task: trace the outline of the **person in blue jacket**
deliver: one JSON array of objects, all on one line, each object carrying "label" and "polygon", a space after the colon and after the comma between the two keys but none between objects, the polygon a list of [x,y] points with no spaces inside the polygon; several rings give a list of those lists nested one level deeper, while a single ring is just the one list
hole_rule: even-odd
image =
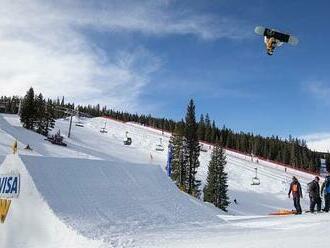
[{"label": "person in blue jacket", "polygon": [[325,206],[323,210],[323,211],[328,212],[330,208],[330,175],[326,176],[325,180],[322,185],[321,188],[321,196],[324,195],[324,198]]}]

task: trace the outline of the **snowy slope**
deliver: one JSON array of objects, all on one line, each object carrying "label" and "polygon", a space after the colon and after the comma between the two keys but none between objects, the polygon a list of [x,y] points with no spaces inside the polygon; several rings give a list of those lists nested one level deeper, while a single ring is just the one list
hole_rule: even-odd
[{"label": "snowy slope", "polygon": [[159,232],[149,232],[132,238],[136,240],[136,247],[150,248],[153,247],[170,248],[174,247],[185,248],[278,248],[290,248],[294,247],[305,248],[313,247],[314,248],[321,248],[326,247],[330,240],[329,234],[330,230],[330,218],[328,214],[323,214],[315,215],[308,214],[300,216],[278,217],[262,217],[243,220],[229,221],[226,225],[192,227],[188,227],[184,229],[180,228],[176,228]]},{"label": "snowy slope", "polygon": [[[227,170],[229,174],[229,192],[231,200],[237,199],[238,205],[230,204],[228,215],[179,191],[166,176],[164,170],[166,162],[169,134],[133,123],[124,123],[102,118],[80,120],[85,127],[73,126],[71,137],[65,139],[69,147],[55,146],[44,140],[42,136],[22,128],[16,115],[0,115],[0,159],[11,152],[9,147],[16,138],[19,142],[19,152],[21,160],[14,156],[7,157],[4,165],[0,166],[0,172],[6,171],[8,167],[18,168],[26,178],[26,193],[13,205],[7,223],[0,227],[0,247],[101,247],[159,247],[218,247],[221,241],[221,247],[291,247],[298,231],[303,237],[296,243],[303,247],[325,247],[318,241],[321,236],[325,242],[329,242],[330,238],[319,235],[329,231],[330,218],[326,215],[311,216],[307,215],[281,218],[268,216],[269,213],[280,208],[292,209],[292,200],[287,199],[288,185],[293,175],[298,177],[304,189],[313,176],[308,174],[289,169],[285,172],[283,167],[261,160],[257,163],[248,156],[227,151]],[[205,185],[207,168],[211,153],[211,148],[206,152],[202,152],[200,158],[201,165],[197,175]],[[61,130],[62,134],[67,135],[68,121],[58,120],[54,131]],[[261,183],[258,187],[250,184],[257,166]],[[123,142],[127,131],[133,142],[131,146],[125,146]],[[160,143],[160,137],[166,151],[156,151],[155,146]],[[32,219],[22,217],[23,210],[30,209]],[[34,152],[26,151],[22,148],[29,143]],[[106,121],[107,133],[99,133]],[[304,210],[309,205],[305,198],[302,202]],[[285,238],[289,243],[283,243],[277,236]],[[37,235],[39,229],[45,229],[41,235]],[[12,233],[19,238],[14,239]]]},{"label": "snowy slope", "polygon": [[167,226],[176,224],[199,223],[219,223],[224,222],[216,216],[222,213],[218,208],[206,205],[186,194],[181,193],[177,188],[164,174],[160,167],[116,161],[94,161],[83,159],[61,158],[22,156],[22,160],[25,165],[37,188],[51,209],[66,223],[87,237],[99,239],[109,239],[120,234],[131,233],[141,229],[150,229],[156,226]]},{"label": "snowy slope", "polygon": [[[18,116],[14,115],[0,115],[0,129],[8,136],[12,138],[7,138],[6,144],[13,144],[14,138],[19,141],[18,146],[20,150],[20,154],[37,155],[49,156],[64,157],[92,158],[91,156],[73,149],[68,149],[64,147],[59,146],[55,146],[44,140],[46,138],[38,134],[29,130],[23,129],[20,123]],[[23,149],[28,143],[34,151],[31,152]],[[11,151],[10,149],[6,148],[7,150],[6,154]]]},{"label": "snowy slope", "polygon": [[[238,205],[233,204],[229,207],[230,213],[244,215],[254,215],[267,214],[281,208],[292,208],[292,202],[287,199],[288,186],[293,175],[297,176],[301,181],[303,189],[306,189],[306,184],[313,179],[313,176],[290,169],[285,173],[283,167],[264,161],[252,162],[250,157],[227,151],[227,169],[229,173],[229,191],[231,200],[237,199]],[[79,152],[83,148],[89,150],[84,152],[103,159],[118,159],[130,162],[141,163],[159,164],[164,168],[166,164],[167,154],[166,148],[169,141],[169,136],[166,132],[163,136],[161,131],[153,129],[132,123],[124,123],[102,118],[96,118],[85,121],[85,128],[75,127],[72,132],[72,138],[75,141],[67,140],[71,143],[70,147],[80,145]],[[201,152],[200,159],[201,165],[198,171],[197,177],[202,180],[203,184],[206,182],[208,164],[211,154],[211,148],[206,152]],[[255,175],[254,167],[258,168],[259,175],[261,182],[261,186],[251,186],[252,179]],[[132,146],[123,146],[126,130],[133,141]],[[163,152],[155,151],[155,147],[159,142],[160,137],[165,149]],[[68,123],[59,120],[57,127],[66,132]],[[104,126],[105,120],[107,124],[108,133],[103,134],[98,131]],[[304,209],[309,203],[303,201]]]},{"label": "snowy slope", "polygon": [[[163,135],[161,131],[156,130],[133,123],[125,123],[103,118],[97,118],[82,120],[84,127],[78,127],[74,125],[71,134],[71,138],[65,140],[68,144],[67,148],[52,145],[46,141],[39,135],[21,128],[16,115],[4,115],[0,122],[3,128],[7,133],[16,134],[21,142],[25,144],[29,143],[36,152],[44,156],[61,157],[91,158],[112,161],[123,161],[135,163],[160,165],[163,169],[166,165],[167,153],[166,148],[168,144],[169,138],[168,132]],[[279,208],[292,208],[292,203],[287,198],[288,185],[293,175],[298,176],[304,189],[306,188],[306,183],[312,180],[314,176],[288,169],[286,174],[283,168],[265,161],[259,161],[259,163],[252,162],[250,157],[229,151],[227,151],[227,169],[229,173],[229,191],[231,200],[237,199],[238,205],[233,204],[229,207],[230,213],[244,215],[254,215],[267,214]],[[200,159],[201,164],[197,176],[204,184],[206,180],[208,164],[211,154],[211,148],[206,152],[201,152]],[[69,124],[67,120],[57,120],[55,131],[60,129],[63,135],[67,134]],[[257,186],[251,186],[252,179],[255,175],[254,167],[258,168],[258,175],[261,181],[261,185]],[[128,136],[132,138],[133,142],[131,146],[124,146],[123,141],[125,137],[127,131]],[[160,143],[161,137],[165,152],[155,151],[155,146]],[[99,133],[100,129],[104,127],[105,121],[108,133]],[[303,202],[305,209],[309,203]]]},{"label": "snowy slope", "polygon": [[[289,169],[288,168],[286,173],[283,168],[275,165],[269,165],[270,163],[259,160],[259,163],[251,162],[251,157],[227,151],[227,170],[229,177],[229,192],[231,200],[236,199],[239,204],[231,204],[229,209],[230,213],[242,215],[253,215],[268,214],[276,210],[283,208],[292,209],[292,202],[287,200],[287,194],[292,176],[297,176],[299,179],[303,189],[303,193],[306,193],[306,184],[312,180],[314,176]],[[207,173],[207,158],[201,163],[201,167],[199,170],[199,178],[204,182],[206,181]],[[257,186],[255,185],[251,185],[252,179],[255,175],[255,171],[254,167],[258,169],[258,174],[261,184]],[[307,208],[309,202],[302,200],[302,207]]]}]

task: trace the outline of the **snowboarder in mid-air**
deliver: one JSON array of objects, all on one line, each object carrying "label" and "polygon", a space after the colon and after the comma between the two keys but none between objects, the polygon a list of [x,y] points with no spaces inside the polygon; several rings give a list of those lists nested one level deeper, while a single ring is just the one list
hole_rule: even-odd
[{"label": "snowboarder in mid-air", "polygon": [[293,176],[292,181],[290,185],[290,188],[288,194],[289,199],[290,197],[291,192],[292,194],[293,199],[295,210],[296,208],[296,214],[301,214],[302,212],[301,206],[300,203],[300,198],[304,197],[303,196],[302,193],[301,186],[298,180],[295,176]]},{"label": "snowboarder in mid-air", "polygon": [[298,39],[294,36],[277,31],[273,29],[267,28],[265,28],[261,26],[257,26],[255,29],[255,33],[259,34],[264,36],[264,42],[266,46],[266,50],[268,55],[273,55],[275,48],[281,46],[285,43],[287,43],[295,46],[296,45],[298,44]]},{"label": "snowboarder in mid-air", "polygon": [[320,188],[319,183],[320,179],[317,175],[314,180],[308,184],[308,188],[310,200],[310,212],[313,213],[314,213],[315,205],[317,205],[317,212],[320,212],[321,210],[321,205]]},{"label": "snowboarder in mid-air", "polygon": [[329,175],[327,176],[326,176],[325,180],[322,185],[321,188],[321,195],[325,194],[324,195],[325,206],[323,210],[323,211],[328,212],[329,212],[330,206],[330,175]]},{"label": "snowboarder in mid-air", "polygon": [[264,36],[264,42],[266,46],[267,54],[269,55],[273,55],[274,49],[277,47],[281,46],[284,43],[282,42],[281,42],[273,37],[270,37]]}]

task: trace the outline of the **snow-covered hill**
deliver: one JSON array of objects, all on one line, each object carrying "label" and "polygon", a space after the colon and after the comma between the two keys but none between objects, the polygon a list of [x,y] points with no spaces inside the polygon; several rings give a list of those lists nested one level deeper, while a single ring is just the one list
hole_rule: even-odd
[{"label": "snow-covered hill", "polygon": [[[329,230],[330,216],[325,215],[313,216],[269,217],[268,213],[281,208],[292,209],[292,202],[287,197],[288,186],[293,174],[299,178],[304,189],[313,176],[306,173],[284,168],[266,161],[251,161],[251,157],[233,152],[227,151],[227,170],[229,174],[229,192],[231,200],[236,199],[239,204],[230,204],[229,215],[178,190],[165,173],[169,134],[133,123],[125,123],[103,118],[79,120],[84,126],[73,125],[71,138],[66,138],[67,147],[52,145],[40,135],[22,128],[16,115],[0,115],[0,162],[4,161],[0,168],[0,173],[16,170],[22,174],[22,191],[19,199],[14,199],[6,223],[0,226],[0,247],[193,247],[217,247],[221,239],[221,247],[245,247],[248,241],[251,247],[289,247],[275,239],[278,234],[287,237],[290,243],[298,230],[302,233],[309,233],[310,224],[315,237],[307,240],[307,235],[302,238],[301,245],[317,241],[319,233]],[[200,158],[201,165],[197,175],[205,185],[207,169],[212,147],[207,146],[207,152],[202,152]],[[59,129],[66,137],[69,124],[67,120],[57,120],[55,131]],[[18,139],[19,157],[10,155],[10,145]],[[258,168],[258,175],[261,181],[259,186],[251,185],[255,172],[254,168]],[[127,136],[132,138],[132,145],[126,147],[123,143]],[[163,152],[154,150],[161,143],[165,149]],[[23,149],[28,143],[34,151],[28,151]],[[308,204],[306,196],[302,203],[304,209]],[[106,125],[107,133],[99,132]]]}]

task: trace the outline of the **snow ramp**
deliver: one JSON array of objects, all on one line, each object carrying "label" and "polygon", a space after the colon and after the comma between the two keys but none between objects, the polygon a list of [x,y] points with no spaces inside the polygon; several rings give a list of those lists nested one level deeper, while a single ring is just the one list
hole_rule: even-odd
[{"label": "snow ramp", "polygon": [[101,242],[90,240],[67,226],[58,218],[43,199],[42,195],[38,191],[33,181],[21,160],[17,155],[8,155],[0,166],[0,174],[5,174],[13,172],[19,172],[21,184],[19,197],[16,199],[12,199],[8,214],[3,224],[0,224],[0,248],[20,248],[24,247],[31,248],[37,248],[48,247],[52,248],[63,247],[78,248],[100,247]]},{"label": "snow ramp", "polygon": [[[60,231],[73,230],[89,240],[101,240],[105,243],[120,247],[126,246],[129,241],[125,238],[140,231],[154,230],[156,228],[166,228],[173,225],[192,223],[220,223],[224,221],[216,216],[224,213],[212,206],[205,204],[178,190],[176,186],[166,176],[159,166],[136,164],[119,161],[109,161],[65,158],[22,156],[20,160],[17,156],[15,160],[21,166],[17,166],[23,171],[21,182],[22,191],[20,197],[13,205],[20,208],[19,212],[12,208],[10,213],[22,216],[31,211],[39,217],[30,217],[29,223],[33,223],[38,228],[50,227],[48,236],[57,236],[57,232],[47,218],[53,218],[66,226]],[[20,234],[19,227],[11,233]],[[32,193],[24,192],[26,186]],[[8,220],[14,221],[14,217],[8,216]],[[40,237],[37,231],[33,236]],[[17,215],[16,220],[21,219]]]}]

